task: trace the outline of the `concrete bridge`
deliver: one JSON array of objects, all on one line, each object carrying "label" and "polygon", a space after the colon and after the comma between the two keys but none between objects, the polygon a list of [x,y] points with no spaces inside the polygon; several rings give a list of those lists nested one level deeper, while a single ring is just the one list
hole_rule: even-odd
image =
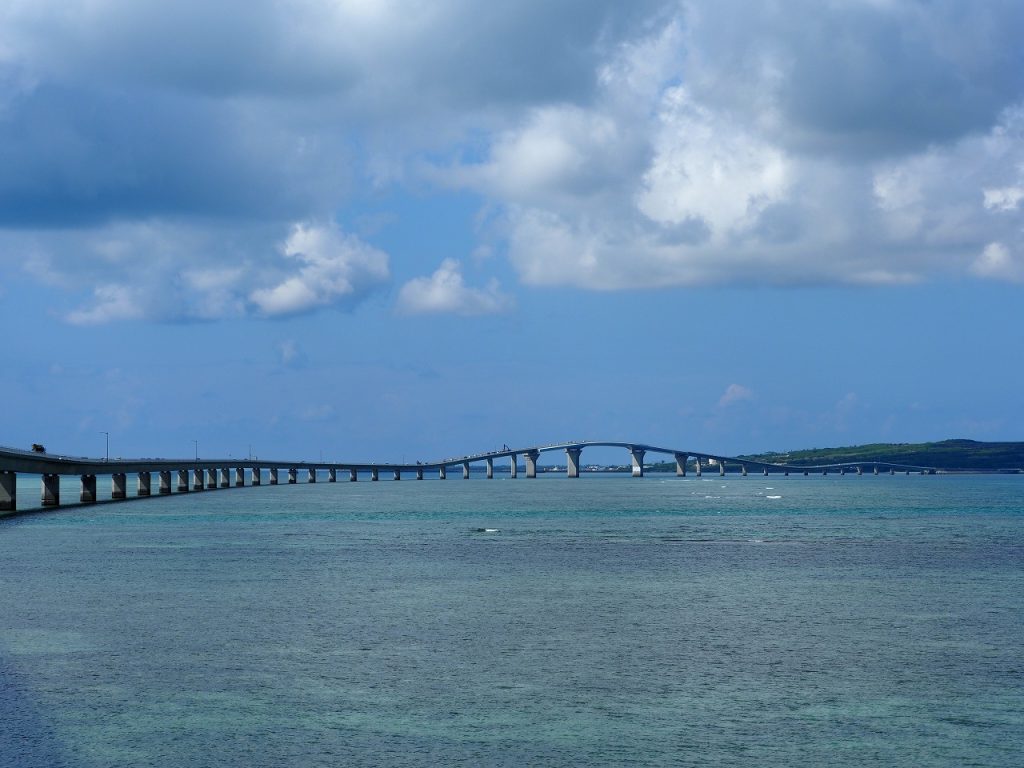
[{"label": "concrete bridge", "polygon": [[[725,476],[725,472],[795,474],[897,473],[935,474],[936,468],[879,462],[827,464],[810,466],[766,463],[709,453],[618,441],[576,441],[538,446],[477,453],[430,462],[402,463],[305,462],[246,459],[91,459],[0,447],[0,514],[17,511],[16,473],[41,476],[41,505],[48,508],[61,505],[60,476],[80,476],[81,485],[78,503],[87,504],[99,502],[97,476],[111,476],[110,500],[129,499],[128,474],[136,474],[135,497],[144,497],[238,487],[247,485],[280,484],[282,469],[288,484],[297,483],[301,472],[306,482],[314,483],[324,473],[328,482],[336,482],[339,472],[353,482],[362,474],[375,482],[383,474],[399,481],[404,474],[422,480],[428,471],[445,480],[449,469],[461,469],[463,478],[469,480],[471,464],[484,464],[488,480],[494,477],[495,460],[508,460],[510,478],[519,476],[519,457],[523,457],[526,478],[536,478],[539,458],[544,453],[565,453],[567,477],[580,477],[582,450],[592,447],[620,447],[629,453],[633,476],[642,478],[648,453],[673,457],[676,475],[686,476],[689,466],[697,477],[708,471]],[[158,485],[153,489],[154,474]]]}]

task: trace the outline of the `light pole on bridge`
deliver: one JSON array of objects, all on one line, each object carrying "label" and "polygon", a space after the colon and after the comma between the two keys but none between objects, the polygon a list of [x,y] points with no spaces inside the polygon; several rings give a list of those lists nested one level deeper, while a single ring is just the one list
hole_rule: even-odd
[{"label": "light pole on bridge", "polygon": [[109,461],[109,431],[101,431],[100,433],[105,434],[105,461]]}]

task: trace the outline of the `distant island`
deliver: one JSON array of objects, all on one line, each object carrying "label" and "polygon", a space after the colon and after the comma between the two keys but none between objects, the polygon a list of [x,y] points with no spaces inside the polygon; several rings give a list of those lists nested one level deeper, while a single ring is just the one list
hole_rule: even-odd
[{"label": "distant island", "polygon": [[[965,439],[952,439],[937,442],[919,443],[879,443],[831,448],[816,448],[790,451],[739,455],[736,459],[795,466],[854,464],[870,465],[874,462],[916,466],[932,467],[939,471],[1014,472],[1024,471],[1024,442],[983,442]],[[645,466],[648,472],[675,472],[675,462],[659,462]],[[629,471],[629,466],[607,468],[612,471]]]},{"label": "distant island", "polygon": [[982,442],[965,439],[951,439],[937,442],[919,443],[878,443],[854,446],[767,453],[737,457],[755,461],[796,465],[886,462],[900,464],[932,467],[942,470],[967,470],[984,471],[1017,470],[1024,468],[1024,442]]}]

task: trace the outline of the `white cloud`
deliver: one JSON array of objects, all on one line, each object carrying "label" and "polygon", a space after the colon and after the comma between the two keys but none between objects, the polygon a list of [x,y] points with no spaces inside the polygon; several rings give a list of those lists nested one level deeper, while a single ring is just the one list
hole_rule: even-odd
[{"label": "white cloud", "polygon": [[1015,282],[1024,282],[1024,260],[1012,253],[1007,246],[999,242],[992,242],[987,245],[982,252],[970,265],[970,271],[978,277]]},{"label": "white cloud", "polygon": [[301,265],[298,271],[269,288],[260,288],[250,293],[249,298],[262,314],[269,316],[296,314],[327,306],[339,306],[353,303],[384,283],[389,279],[388,258],[386,254],[372,247],[353,236],[344,234],[336,225],[325,226],[299,223],[295,224],[289,237],[282,247],[283,254]]},{"label": "white cloud", "polygon": [[97,325],[116,321],[135,320],[143,318],[146,313],[143,299],[138,292],[128,286],[112,284],[97,287],[94,292],[95,303],[89,308],[75,310],[67,314],[67,320],[74,325]]},{"label": "white cloud", "polygon": [[659,107],[659,122],[654,139],[654,155],[642,178],[642,186],[635,205],[646,217],[664,226],[678,226],[694,219],[707,224],[712,242],[722,244],[739,232],[751,226],[769,205],[785,198],[788,185],[787,160],[782,152],[722,116],[694,103],[683,87],[675,87],[666,92]]},{"label": "white cloud", "polygon": [[403,285],[398,296],[397,306],[402,312],[410,314],[435,313],[452,313],[466,315],[477,315],[499,313],[511,308],[512,300],[501,292],[497,280],[491,280],[485,288],[473,288],[464,284],[460,263],[454,259],[445,259],[431,276],[414,278]]},{"label": "white cloud", "polygon": [[749,400],[753,398],[753,391],[742,385],[734,383],[728,386],[718,401],[718,407],[723,408],[738,402]]},{"label": "white cloud", "polygon": [[1024,187],[1016,186],[1012,186],[996,189],[983,189],[985,209],[1003,212],[1007,212],[1012,211],[1019,207],[1020,202],[1024,199]]}]

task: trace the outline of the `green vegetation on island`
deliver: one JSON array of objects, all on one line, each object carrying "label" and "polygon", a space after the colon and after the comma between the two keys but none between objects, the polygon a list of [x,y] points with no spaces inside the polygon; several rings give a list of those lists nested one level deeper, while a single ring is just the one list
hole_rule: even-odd
[{"label": "green vegetation on island", "polygon": [[938,442],[920,443],[880,443],[854,446],[767,453],[737,457],[754,461],[795,465],[820,465],[825,464],[886,462],[896,464],[931,467],[943,470],[958,470],[992,471],[1024,468],[1024,442],[982,442],[964,439],[952,439]]},{"label": "green vegetation on island", "polygon": [[[902,465],[910,467],[927,467],[942,471],[997,472],[1001,471],[1024,472],[1024,442],[982,442],[964,439],[952,439],[938,442],[922,443],[881,443],[831,448],[823,448],[741,455],[734,458],[754,462],[795,466],[848,465],[863,465],[867,467],[874,463]],[[646,472],[675,472],[675,462],[662,461],[646,465]],[[630,471],[630,466],[613,468],[619,471]],[[738,471],[738,466],[728,467],[729,471]]]}]

